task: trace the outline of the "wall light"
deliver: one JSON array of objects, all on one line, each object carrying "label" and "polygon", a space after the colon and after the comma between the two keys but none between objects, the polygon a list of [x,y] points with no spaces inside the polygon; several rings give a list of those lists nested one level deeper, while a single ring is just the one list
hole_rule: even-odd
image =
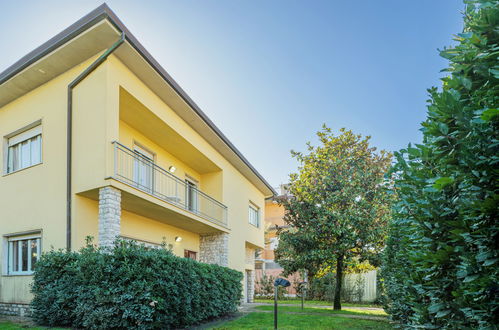
[{"label": "wall light", "polygon": [[175,236],[175,241],[177,242],[181,242],[182,241],[182,237],[181,236],[177,236],[176,238]]},{"label": "wall light", "polygon": [[176,169],[174,166],[170,166],[169,168],[169,172],[173,173],[177,170]]}]

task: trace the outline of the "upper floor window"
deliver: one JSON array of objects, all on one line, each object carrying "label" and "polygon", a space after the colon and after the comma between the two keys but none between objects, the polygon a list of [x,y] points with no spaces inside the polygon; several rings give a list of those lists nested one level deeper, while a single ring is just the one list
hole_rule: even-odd
[{"label": "upper floor window", "polygon": [[28,275],[32,274],[36,263],[39,259],[41,254],[41,239],[39,234],[35,235],[13,236],[7,238],[8,242],[7,256],[8,260],[7,265],[8,265],[7,272],[10,275]]},{"label": "upper floor window", "polygon": [[134,148],[134,152],[136,156],[134,159],[133,176],[134,181],[139,187],[141,189],[148,191],[152,190],[153,184],[153,172],[154,154],[142,147],[135,145]]},{"label": "upper floor window", "polygon": [[185,179],[186,185],[186,202],[188,210],[195,212],[199,211],[198,210],[198,197],[197,182],[189,177]]},{"label": "upper floor window", "polygon": [[279,242],[279,238],[277,237],[273,237],[271,238],[270,239],[269,249],[271,250],[276,250],[278,246]]},{"label": "upper floor window", "polygon": [[259,227],[260,222],[259,215],[259,208],[255,205],[251,203],[250,202],[249,209],[249,223],[257,227]]},{"label": "upper floor window", "polygon": [[8,138],[7,141],[8,150],[7,157],[7,173],[11,173],[19,170],[25,168],[41,163],[42,159],[42,134],[41,125],[38,125],[23,132]]}]

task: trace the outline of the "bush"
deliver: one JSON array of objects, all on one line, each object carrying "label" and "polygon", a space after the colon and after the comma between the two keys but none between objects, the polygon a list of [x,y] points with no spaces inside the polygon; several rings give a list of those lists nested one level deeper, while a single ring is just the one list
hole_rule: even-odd
[{"label": "bush", "polygon": [[[255,295],[260,298],[267,299],[274,299],[274,281],[278,278],[271,275],[267,275],[264,271],[260,279],[255,282],[256,286]],[[278,299],[284,299],[288,291],[286,287],[278,286]]]},{"label": "bush", "polygon": [[495,329],[499,321],[499,252],[498,248],[499,180],[499,68],[497,59],[499,46],[499,1],[468,0],[464,18],[464,31],[456,36],[457,46],[441,51],[441,55],[451,62],[441,89],[433,88],[429,90],[430,96],[427,119],[422,125],[423,144],[409,147],[396,154],[397,162],[394,167],[396,189],[399,199],[395,206],[386,247],[382,272],[386,294],[385,306],[388,313],[405,327],[440,329]]},{"label": "bush", "polygon": [[78,252],[53,251],[42,255],[41,259],[37,262],[32,289],[34,296],[32,303],[33,317],[37,323],[50,326],[67,326],[77,328],[137,328],[144,329],[185,327],[236,311],[241,298],[243,273],[225,267],[200,263],[193,260],[174,256],[170,251],[163,249],[149,249],[131,242],[119,241],[111,251],[105,251],[89,245]]}]

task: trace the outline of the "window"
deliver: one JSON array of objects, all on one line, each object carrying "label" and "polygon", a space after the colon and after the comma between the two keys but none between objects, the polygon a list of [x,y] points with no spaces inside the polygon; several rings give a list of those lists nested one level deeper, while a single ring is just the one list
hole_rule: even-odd
[{"label": "window", "polygon": [[162,249],[164,246],[166,249],[170,249],[173,247],[172,244],[165,244],[167,243],[161,244],[149,241],[147,241],[139,239],[121,235],[120,238],[126,241],[130,241],[135,243],[139,245],[139,246],[143,246],[149,249]]},{"label": "window", "polygon": [[136,156],[134,160],[134,181],[138,186],[138,188],[144,190],[151,191],[153,186],[153,171],[154,155],[150,152],[143,148],[135,144],[134,148],[134,152]]},{"label": "window", "polygon": [[189,250],[184,250],[184,256],[185,258],[189,258],[195,260],[197,260],[197,252]]},{"label": "window", "polygon": [[277,237],[272,237],[274,238],[270,238],[270,244],[269,248],[270,250],[274,250],[277,249],[279,242],[279,238]]},{"label": "window", "polygon": [[251,203],[249,206],[249,223],[257,227],[259,227],[259,208],[253,204]]},{"label": "window", "polygon": [[186,184],[186,201],[188,210],[195,212],[197,212],[198,208],[198,200],[197,185],[195,181],[193,180],[187,179],[185,180]]},{"label": "window", "polygon": [[42,142],[41,125],[34,127],[12,137],[8,138],[7,144],[8,148],[7,161],[7,173],[11,173],[19,170],[25,168],[41,163],[42,159]]},{"label": "window", "polygon": [[28,275],[33,273],[34,267],[40,256],[41,252],[41,237],[36,235],[34,236],[18,236],[8,237],[8,275]]}]

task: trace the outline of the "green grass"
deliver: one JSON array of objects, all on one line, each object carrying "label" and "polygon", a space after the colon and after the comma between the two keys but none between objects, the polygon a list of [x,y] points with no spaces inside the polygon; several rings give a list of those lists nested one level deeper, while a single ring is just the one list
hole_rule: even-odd
[{"label": "green grass", "polygon": [[22,329],[41,330],[49,329],[54,330],[63,330],[63,328],[58,328],[38,327],[32,327],[15,323],[10,321],[6,321],[0,320],[0,329],[3,330],[15,330]]},{"label": "green grass", "polygon": [[[339,311],[333,310],[332,308],[306,307],[302,310],[300,306],[281,306],[277,308],[279,312],[286,312],[313,313],[336,314],[362,315],[367,316],[387,316],[386,312],[382,310],[364,310],[354,309],[346,307]],[[263,310],[268,311],[273,311],[274,306],[256,306],[255,309]]]},{"label": "green grass", "polygon": [[[342,306],[349,307],[375,307],[382,308],[380,307],[382,306],[373,304],[365,303],[343,303],[342,301]],[[332,306],[333,304],[334,303],[328,301],[310,300],[306,300],[304,305],[313,305]],[[279,304],[301,304],[301,300],[299,299],[285,299],[281,300],[277,300]],[[255,299],[254,302],[263,303],[274,303],[274,299]]]},{"label": "green grass", "polygon": [[8,322],[0,321],[0,329],[11,330],[18,329],[22,328],[21,327],[11,322]]},{"label": "green grass", "polygon": [[[357,330],[355,329],[379,330],[392,329],[391,325],[387,322],[344,318],[342,317],[337,317],[313,315],[300,315],[279,313],[278,318],[278,325],[279,329],[348,329]],[[214,329],[273,329],[273,314],[269,313],[265,313],[253,312],[239,319],[225,323]]]}]

